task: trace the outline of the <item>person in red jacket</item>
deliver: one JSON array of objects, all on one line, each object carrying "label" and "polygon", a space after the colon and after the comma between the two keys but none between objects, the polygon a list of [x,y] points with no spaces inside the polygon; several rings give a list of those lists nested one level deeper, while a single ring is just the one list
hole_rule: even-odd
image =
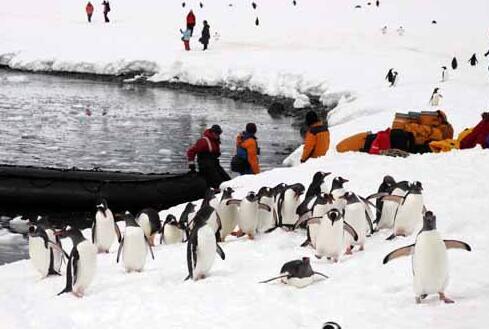
[{"label": "person in red jacket", "polygon": [[221,154],[220,151],[220,137],[222,130],[219,125],[214,125],[209,129],[205,129],[203,136],[192,146],[187,150],[187,158],[190,171],[195,172],[195,159],[197,156],[197,161],[199,172],[199,174],[205,178],[208,186],[218,189],[222,182],[230,180],[230,177],[220,165],[219,158]]},{"label": "person in red jacket", "polygon": [[90,24],[91,20],[94,10],[94,8],[92,4],[90,3],[92,2],[88,2],[85,8],[86,13],[87,15],[88,21]]},{"label": "person in red jacket", "polygon": [[191,37],[193,34],[193,30],[196,24],[196,18],[192,10],[191,9],[186,18],[187,29],[189,29],[191,33]]},{"label": "person in red jacket", "polygon": [[489,136],[489,112],[484,112],[486,113],[482,113],[482,120],[478,124],[472,131],[471,133],[461,140],[460,145],[460,149],[465,149],[474,148],[478,144],[482,146],[483,148],[487,148],[487,140]]}]

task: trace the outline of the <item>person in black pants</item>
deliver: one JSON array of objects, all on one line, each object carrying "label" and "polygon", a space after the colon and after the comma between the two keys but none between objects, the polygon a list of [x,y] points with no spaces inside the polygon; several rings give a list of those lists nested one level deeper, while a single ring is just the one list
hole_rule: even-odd
[{"label": "person in black pants", "polygon": [[111,10],[110,6],[109,1],[103,1],[102,5],[104,6],[103,12],[104,16],[104,19],[106,23],[109,23],[110,21],[108,17],[108,14]]},{"label": "person in black pants", "polygon": [[209,41],[210,39],[210,27],[207,21],[205,20],[204,19],[203,24],[204,26],[202,30],[202,34],[200,39],[199,40],[203,45],[203,49],[204,51],[207,50]]}]

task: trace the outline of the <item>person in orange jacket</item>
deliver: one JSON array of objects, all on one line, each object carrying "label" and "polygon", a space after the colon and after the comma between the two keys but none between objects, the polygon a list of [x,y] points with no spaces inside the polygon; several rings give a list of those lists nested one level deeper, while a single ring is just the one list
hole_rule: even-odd
[{"label": "person in orange jacket", "polygon": [[252,123],[248,123],[244,132],[242,132],[237,136],[236,141],[237,156],[242,159],[247,160],[243,171],[240,172],[241,175],[248,174],[256,174],[260,173],[260,169],[258,155],[260,154],[260,150],[258,146],[257,139],[255,135],[257,131],[256,124]]},{"label": "person in orange jacket", "polygon": [[308,128],[304,138],[304,147],[301,159],[301,163],[305,162],[311,158],[317,158],[325,155],[329,148],[330,138],[328,128],[319,118],[316,112],[310,110],[306,115],[306,124]]},{"label": "person in orange jacket", "polygon": [[92,14],[93,16],[94,9],[93,4],[92,6],[91,2],[88,2],[85,8],[89,24],[91,22]]}]

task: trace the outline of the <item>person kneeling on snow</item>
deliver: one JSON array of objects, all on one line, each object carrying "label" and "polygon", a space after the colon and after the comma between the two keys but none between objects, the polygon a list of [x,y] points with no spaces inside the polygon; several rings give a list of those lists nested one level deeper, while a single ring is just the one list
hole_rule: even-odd
[{"label": "person kneeling on snow", "polygon": [[311,158],[317,158],[325,155],[329,149],[330,139],[328,128],[319,118],[316,112],[310,110],[306,115],[305,119],[308,129],[305,135],[304,140],[304,147],[301,159],[301,163],[305,162]]},{"label": "person kneeling on snow", "polygon": [[484,112],[486,113],[482,113],[482,119],[473,129],[471,133],[461,140],[460,145],[460,149],[465,149],[474,148],[478,143],[483,148],[489,148],[489,112]]},{"label": "person kneeling on snow", "polygon": [[260,173],[260,169],[258,155],[260,154],[260,150],[258,146],[257,139],[255,135],[257,131],[256,124],[252,123],[248,123],[244,132],[242,132],[237,136],[236,141],[236,155],[232,158],[231,168],[234,172],[238,172],[242,175],[249,174],[256,174]]},{"label": "person kneeling on snow", "polygon": [[214,125],[209,129],[205,130],[203,137],[198,140],[193,146],[188,149],[187,153],[187,157],[189,165],[189,169],[193,172],[195,171],[195,165],[194,161],[196,156],[199,170],[199,174],[203,176],[206,180],[208,187],[210,187],[218,189],[222,182],[230,180],[229,176],[221,166],[219,160],[220,154],[220,137],[222,130],[219,125]]},{"label": "person kneeling on snow", "polygon": [[188,27],[184,32],[181,28],[180,31],[182,35],[181,41],[182,40],[184,44],[184,46],[186,51],[190,51],[190,41],[192,33],[190,29]]}]

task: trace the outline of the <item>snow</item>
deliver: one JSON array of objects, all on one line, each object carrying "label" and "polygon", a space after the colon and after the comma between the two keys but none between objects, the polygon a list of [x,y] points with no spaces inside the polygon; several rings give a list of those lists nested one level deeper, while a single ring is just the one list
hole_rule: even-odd
[{"label": "snow", "polygon": [[[396,112],[434,110],[428,103],[433,88],[439,87],[443,98],[442,108],[457,132],[480,121],[479,114],[487,108],[489,94],[488,59],[481,56],[488,48],[489,1],[481,0],[401,0],[381,1],[381,8],[363,5],[361,9],[353,9],[356,2],[340,0],[300,0],[295,8],[289,0],[258,1],[256,14],[246,0],[206,1],[202,10],[196,1],[186,1],[187,7],[181,8],[181,1],[112,1],[111,24],[104,24],[98,3],[92,26],[85,22],[83,1],[51,0],[47,1],[19,0],[5,3],[0,8],[0,63],[15,68],[31,70],[59,70],[111,74],[118,74],[133,70],[143,71],[153,81],[176,81],[233,88],[247,88],[264,93],[295,98],[299,107],[307,94],[318,95],[323,103],[338,106],[328,115],[332,145],[327,156],[295,167],[274,169],[256,176],[241,176],[225,184],[234,188],[238,198],[263,186],[274,186],[280,182],[308,184],[316,170],[330,171],[350,180],[347,188],[364,196],[374,192],[387,173],[398,180],[417,180],[423,183],[426,207],[437,215],[439,230],[443,238],[464,240],[472,246],[473,252],[449,250],[450,278],[447,295],[457,303],[447,306],[431,296],[421,306],[414,303],[410,258],[400,259],[382,266],[382,258],[393,249],[413,243],[414,237],[384,241],[391,232],[385,231],[368,238],[365,251],[343,258],[338,265],[315,259],[313,249],[299,247],[306,235],[301,231],[292,233],[279,230],[258,237],[255,241],[232,239],[222,244],[227,260],[217,258],[208,278],[201,281],[183,281],[187,274],[185,244],[156,246],[154,261],[149,259],[143,272],[126,274],[121,264],[116,264],[116,244],[109,255],[98,254],[98,271],[83,300],[69,295],[55,296],[64,286],[64,277],[51,277],[41,281],[27,259],[0,267],[0,327],[142,327],[319,328],[325,321],[335,321],[346,328],[466,328],[488,326],[489,320],[486,310],[489,305],[489,249],[487,242],[489,203],[488,153],[479,148],[442,154],[412,155],[404,159],[354,153],[338,154],[333,149],[338,141],[360,131],[384,129],[390,125]],[[303,256],[310,256],[313,269],[331,277],[303,289],[258,282],[277,275],[283,263]],[[196,13],[198,22],[190,53],[183,51],[178,29],[183,27],[185,14],[191,6]],[[212,35],[219,33],[219,41],[211,40],[210,51],[202,53],[197,42],[203,17],[209,20]],[[453,56],[457,56],[460,69],[450,72],[450,80],[441,83],[441,66],[449,64]],[[384,77],[390,67],[401,73],[395,88],[387,87]],[[159,213],[163,220],[169,212],[178,216],[183,209],[181,205]],[[480,64],[471,68],[466,61],[476,51]],[[299,150],[287,160],[287,165],[297,165]],[[396,31],[401,24],[406,31],[402,37]],[[383,25],[389,26],[385,35],[380,31]],[[261,26],[253,25],[257,15]]]}]

